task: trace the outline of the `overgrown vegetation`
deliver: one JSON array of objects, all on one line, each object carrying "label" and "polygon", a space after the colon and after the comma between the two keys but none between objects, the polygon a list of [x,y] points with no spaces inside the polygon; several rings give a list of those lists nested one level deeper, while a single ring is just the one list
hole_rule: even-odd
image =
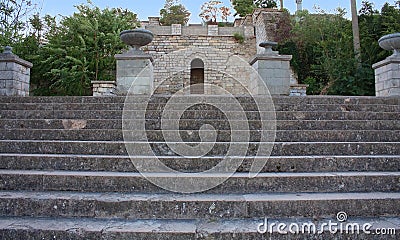
[{"label": "overgrown vegetation", "polygon": [[389,53],[380,48],[377,41],[383,35],[400,31],[400,7],[393,5],[385,4],[381,11],[375,10],[370,2],[364,1],[361,9],[359,18],[362,49],[361,52],[362,61],[361,66],[357,61],[354,55],[352,37],[351,21],[345,18],[345,11],[339,8],[335,14],[328,14],[321,10],[316,14],[311,14],[306,11],[301,12],[292,18],[292,29],[285,41],[281,41],[279,49],[281,53],[293,55],[292,65],[298,75],[300,82],[305,83],[310,85],[309,94],[359,95],[375,95],[374,82],[374,75],[371,65],[387,57]]},{"label": "overgrown vegetation", "polygon": [[244,38],[243,34],[239,33],[234,33],[234,37],[236,41],[237,41],[241,44],[243,44],[245,40],[245,36]]},{"label": "overgrown vegetation", "polygon": [[231,0],[232,4],[236,12],[235,16],[245,17],[247,15],[252,13],[254,9],[259,8],[276,8],[278,3],[274,0]]},{"label": "overgrown vegetation", "polygon": [[58,24],[54,17],[47,16],[41,19],[38,15],[34,15],[30,20],[32,29],[29,35],[18,44],[16,44],[15,52],[22,57],[34,63],[34,67],[31,74],[31,82],[34,88],[34,95],[91,95],[91,81],[102,80],[100,81],[115,80],[115,71],[116,65],[114,55],[121,52],[126,46],[120,41],[119,34],[123,30],[136,28],[138,25],[137,15],[125,9],[115,8],[111,9],[107,8],[102,10],[88,2],[87,4],[77,6],[78,11],[71,16],[63,17]]}]

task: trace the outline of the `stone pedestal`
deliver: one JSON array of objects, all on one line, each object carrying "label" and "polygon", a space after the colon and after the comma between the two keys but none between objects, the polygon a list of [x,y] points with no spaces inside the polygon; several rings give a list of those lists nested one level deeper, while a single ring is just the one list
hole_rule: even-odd
[{"label": "stone pedestal", "polygon": [[290,95],[290,60],[292,59],[292,55],[280,55],[274,52],[267,54],[261,54],[257,55],[250,61],[250,65],[257,70],[259,74],[263,80],[266,84],[269,90],[271,95]]},{"label": "stone pedestal", "polygon": [[30,70],[33,65],[29,62],[24,60],[13,54],[10,47],[6,47],[4,53],[0,54],[0,96],[29,96],[30,84]]},{"label": "stone pedestal", "polygon": [[93,96],[115,96],[116,94],[116,82],[114,81],[93,81],[91,82],[92,84]]},{"label": "stone pedestal", "polygon": [[116,91],[117,95],[125,95],[129,92],[130,94],[139,95],[148,95],[152,93],[154,80],[153,73],[153,59],[151,55],[143,53],[139,54],[135,53],[135,51],[130,51],[123,54],[119,54],[115,56],[117,63],[117,87]]},{"label": "stone pedestal", "polygon": [[375,71],[375,78],[376,96],[383,97],[396,96],[400,96],[400,54],[396,55],[393,55],[382,61],[377,63],[372,66]]}]

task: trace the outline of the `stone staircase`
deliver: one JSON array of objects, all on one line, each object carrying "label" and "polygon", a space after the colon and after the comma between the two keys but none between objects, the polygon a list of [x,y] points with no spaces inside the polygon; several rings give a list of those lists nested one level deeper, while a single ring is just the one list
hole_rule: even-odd
[{"label": "stone staircase", "polygon": [[[295,239],[398,239],[400,232],[400,98],[344,97],[273,97],[276,113],[276,137],[271,156],[255,156],[260,145],[272,143],[262,141],[259,135],[263,124],[274,119],[262,120],[252,99],[244,97],[238,99],[248,119],[250,143],[237,142],[232,144],[248,144],[248,151],[237,171],[223,184],[202,193],[190,194],[172,193],[151,183],[143,177],[132,163],[124,144],[123,120],[124,98],[64,97],[36,97],[24,98],[0,97],[0,239]],[[195,146],[204,138],[212,137],[215,131],[208,129],[197,131],[206,123],[218,131],[216,144],[208,154],[201,158],[177,156],[166,144],[164,136],[174,129],[161,128],[160,115],[168,99],[164,97],[156,97],[148,106],[143,97],[137,97],[131,104],[146,105],[146,136],[130,132],[136,146],[150,144],[153,151],[167,167],[189,173],[205,171],[219,164],[228,150],[231,139],[231,124],[218,109],[202,103],[186,111],[179,120],[180,135],[184,141]],[[326,229],[319,234],[281,234],[276,226],[264,234],[256,232],[259,225],[267,217],[270,223],[300,224],[313,223],[317,226],[329,221],[337,221],[338,212],[345,212],[348,216],[347,223],[372,224],[371,232],[380,228],[395,229],[398,235],[350,234],[332,234]],[[250,178],[248,173],[253,162],[265,159],[267,163],[256,177]],[[223,97],[215,97],[217,101],[226,105],[226,109],[230,109],[230,99]],[[132,112],[130,121],[134,127],[141,113]],[[154,173],[154,178],[173,177],[169,172]],[[173,106],[172,116],[184,107],[183,102]],[[145,160],[148,156],[139,151],[132,158]],[[210,174],[200,174],[199,178],[221,177]]]}]

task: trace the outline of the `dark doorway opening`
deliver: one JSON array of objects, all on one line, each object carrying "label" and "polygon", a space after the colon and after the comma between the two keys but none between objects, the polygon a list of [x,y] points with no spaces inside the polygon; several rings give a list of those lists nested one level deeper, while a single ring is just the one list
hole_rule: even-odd
[{"label": "dark doorway opening", "polygon": [[190,86],[190,93],[193,94],[204,94],[204,62],[200,59],[194,59],[191,63],[191,67]]}]

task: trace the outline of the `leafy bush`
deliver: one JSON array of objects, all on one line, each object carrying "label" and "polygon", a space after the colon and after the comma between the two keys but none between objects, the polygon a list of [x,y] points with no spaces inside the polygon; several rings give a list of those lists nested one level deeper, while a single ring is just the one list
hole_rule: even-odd
[{"label": "leafy bush", "polygon": [[243,44],[245,40],[245,37],[240,33],[234,33],[233,37],[235,37],[233,38],[241,44]]}]

